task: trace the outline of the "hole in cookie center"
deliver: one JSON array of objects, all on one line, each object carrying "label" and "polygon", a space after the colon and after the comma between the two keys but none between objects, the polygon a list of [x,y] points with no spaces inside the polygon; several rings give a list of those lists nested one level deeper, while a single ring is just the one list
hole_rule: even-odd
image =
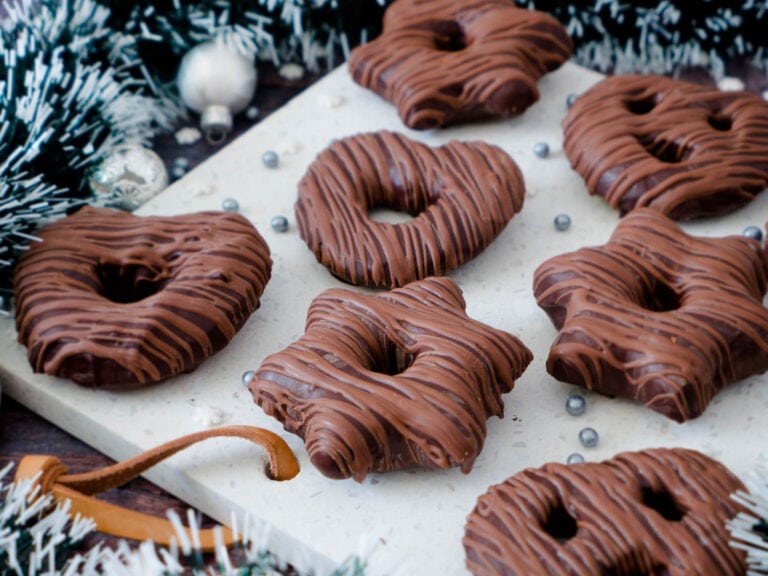
[{"label": "hole in cookie center", "polygon": [[372,371],[393,376],[400,374],[409,368],[413,363],[415,358],[415,354],[409,352],[385,336],[382,348],[382,356],[376,359],[374,365],[371,367]]},{"label": "hole in cookie center", "polygon": [[634,114],[641,115],[647,114],[653,110],[657,104],[655,95],[639,99],[627,101],[626,106],[629,111]]},{"label": "hole in cookie center", "polygon": [[439,25],[434,38],[435,47],[441,51],[452,52],[461,51],[467,47],[467,40],[461,28],[457,22],[446,22]]},{"label": "hole in cookie center", "polygon": [[140,301],[158,292],[162,287],[155,274],[147,267],[135,264],[124,265],[112,263],[101,263],[97,268],[96,273],[101,285],[101,295],[111,301],[117,303],[131,303]]},{"label": "hole in cookie center", "polygon": [[561,543],[563,543],[572,538],[576,535],[578,529],[576,521],[568,512],[565,507],[562,501],[557,507],[550,511],[546,522],[543,528],[547,533]]},{"label": "hole in cookie center", "polygon": [[668,491],[664,490],[655,491],[650,487],[644,486],[642,489],[642,501],[645,506],[658,512],[661,516],[667,520],[676,522],[681,520],[685,514],[676,503],[673,497]]},{"label": "hole in cookie center", "polygon": [[732,126],[732,121],[730,117],[719,115],[713,115],[708,117],[708,122],[710,126],[714,129],[718,131],[727,131],[731,130]]},{"label": "hole in cookie center", "polygon": [[375,207],[367,212],[369,219],[378,222],[394,224],[402,224],[413,220],[414,216],[405,212],[400,211],[385,207]]},{"label": "hole in cookie center", "polygon": [[661,281],[657,281],[652,290],[643,303],[643,307],[650,311],[659,312],[668,312],[678,309],[681,305],[680,299],[673,289]]},{"label": "hole in cookie center", "polygon": [[678,163],[686,159],[691,154],[691,149],[684,145],[679,145],[676,143],[660,137],[646,137],[637,139],[648,153],[660,161],[666,163]]}]

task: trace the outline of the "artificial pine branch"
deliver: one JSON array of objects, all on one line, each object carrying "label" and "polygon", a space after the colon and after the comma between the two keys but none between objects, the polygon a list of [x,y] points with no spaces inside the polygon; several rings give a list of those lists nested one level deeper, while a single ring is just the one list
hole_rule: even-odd
[{"label": "artificial pine branch", "polygon": [[0,26],[0,290],[10,291],[13,263],[40,226],[92,200],[85,176],[116,146],[123,143],[147,144],[158,130],[170,128],[175,112],[163,106],[160,100],[146,95],[143,85],[128,72],[131,68],[126,37],[104,28],[108,11],[93,0],[53,1],[17,0],[6,5],[7,13]]},{"label": "artificial pine branch", "polygon": [[[224,547],[219,526],[216,530],[220,543],[215,552],[215,568],[208,566],[193,537],[188,538],[181,520],[173,511],[168,516],[176,529],[177,543],[166,549],[147,540],[132,550],[123,539],[114,549],[98,545],[86,550],[83,546],[84,537],[96,529],[95,523],[91,519],[71,516],[69,501],[54,505],[51,494],[39,495],[40,486],[32,478],[6,484],[5,478],[13,468],[11,464],[0,470],[0,576],[112,576],[116,574],[127,576],[173,576],[185,574],[212,576],[217,574],[231,576],[302,576],[266,549],[268,527],[246,519],[238,530],[233,517],[233,529],[240,537],[240,543],[230,551]],[[358,556],[351,556],[330,576],[365,576],[367,563]],[[189,510],[187,521],[193,535],[199,529],[195,514]]]},{"label": "artificial pine branch", "polygon": [[757,466],[745,480],[747,491],[741,491],[731,496],[748,511],[741,512],[729,522],[728,527],[733,539],[731,546],[743,550],[747,553],[747,562],[750,576],[768,575],[768,470],[763,466]]}]

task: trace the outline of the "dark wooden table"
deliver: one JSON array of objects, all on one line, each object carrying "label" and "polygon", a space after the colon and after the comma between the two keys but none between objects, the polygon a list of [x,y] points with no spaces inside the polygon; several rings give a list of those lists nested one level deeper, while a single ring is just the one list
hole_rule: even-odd
[{"label": "dark wooden table", "polygon": [[[101,468],[112,463],[110,459],[31,411],[4,394],[0,403],[0,470],[10,462],[17,463],[26,454],[48,454],[58,457],[73,474]],[[261,112],[255,120],[249,120],[244,113],[237,117],[233,132],[224,144],[229,143],[281,106],[317,79],[319,75],[308,75],[298,80],[285,80],[270,66],[261,66],[259,73],[259,84],[253,103]],[[103,495],[104,499],[119,505],[145,512],[163,516],[166,510],[173,509],[184,518],[189,506],[146,480],[139,478]],[[179,145],[172,133],[156,139],[154,148],[163,159],[170,175],[176,158],[185,158],[189,163],[190,170],[222,147],[209,144],[203,137],[193,145]],[[97,533],[89,537],[86,546],[101,541],[108,545],[114,544],[117,540]],[[194,117],[178,128],[186,126],[197,126],[198,119]],[[204,526],[213,524],[210,520],[202,518]]]}]

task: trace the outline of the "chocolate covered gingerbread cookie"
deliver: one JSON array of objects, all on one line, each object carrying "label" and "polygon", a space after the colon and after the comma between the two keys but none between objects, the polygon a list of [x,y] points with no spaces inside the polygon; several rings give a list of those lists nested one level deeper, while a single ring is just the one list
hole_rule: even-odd
[{"label": "chocolate covered gingerbread cookie", "polygon": [[384,294],[366,295],[343,289],[328,289],[314,300],[308,313],[305,334],[285,349],[265,358],[249,386],[255,400],[267,414],[280,420],[286,429],[303,437],[312,463],[325,475],[334,478],[352,477],[361,482],[369,472],[384,472],[415,466],[442,468],[458,466],[467,474],[484,445],[487,417],[503,414],[502,394],[509,392],[532,358],[531,353],[516,337],[467,317],[462,292],[451,278],[433,277]]},{"label": "chocolate covered gingerbread cookie", "polygon": [[546,368],[555,378],[609,395],[632,398],[679,422],[699,416],[717,392],[730,383],[768,370],[768,310],[762,303],[768,281],[768,256],[757,241],[740,235],[721,238],[697,238],[684,233],[674,222],[656,210],[645,208],[633,211],[621,221],[607,244],[553,257],[539,266],[534,275],[534,291],[537,301],[560,331],[550,350]]},{"label": "chocolate covered gingerbread cookie", "polygon": [[744,553],[729,545],[730,535],[725,524],[742,509],[729,496],[745,486],[720,463],[698,452],[682,449],[652,449],[633,453],[627,452],[601,463],[561,464],[551,463],[537,469],[527,469],[492,487],[480,497],[466,524],[464,540],[467,567],[474,576],[554,575],[594,576],[601,575],[742,576],[747,568]]},{"label": "chocolate covered gingerbread cookie", "polygon": [[508,117],[520,114],[538,99],[537,80],[547,72],[557,68],[570,57],[574,45],[563,26],[554,18],[542,12],[518,8],[513,0],[397,0],[385,12],[382,34],[370,43],[354,48],[349,59],[349,69],[354,80],[395,104],[404,123],[413,129],[427,129],[485,117]]},{"label": "chocolate covered gingerbread cookie", "polygon": [[726,213],[743,206],[768,185],[768,103],[757,95],[746,92],[728,92],[651,74],[607,77],[575,100],[564,121],[564,149],[573,167],[584,179],[590,193],[603,197],[610,205],[624,214],[637,207],[653,206],[674,219],[683,220]]},{"label": "chocolate covered gingerbread cookie", "polygon": [[[393,288],[433,275],[444,275],[481,253],[502,231],[513,216],[522,209],[525,193],[523,178],[515,162],[499,147],[482,142],[452,142],[434,148],[392,132],[382,131],[355,135],[336,141],[314,160],[299,184],[299,196],[295,206],[296,222],[300,234],[320,262],[334,275],[352,284],[380,288]],[[368,213],[379,206],[413,215],[413,220],[397,224],[375,221]]]}]

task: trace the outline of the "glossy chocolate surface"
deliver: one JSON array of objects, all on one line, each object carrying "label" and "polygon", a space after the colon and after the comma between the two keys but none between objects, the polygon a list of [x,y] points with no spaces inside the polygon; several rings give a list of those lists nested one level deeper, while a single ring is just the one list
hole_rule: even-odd
[{"label": "glossy chocolate surface", "polygon": [[512,0],[399,0],[388,8],[385,15],[382,34],[374,40],[353,50],[348,61],[353,80],[395,104],[404,123],[413,129],[427,129],[490,116],[507,117],[518,115],[538,99],[537,80],[547,72],[557,68],[570,57],[574,45],[563,27],[555,18],[544,13],[516,7]]},{"label": "glossy chocolate surface", "polygon": [[550,350],[546,368],[555,378],[609,395],[632,398],[679,422],[699,416],[719,390],[730,383],[768,370],[768,310],[762,303],[768,280],[768,257],[757,241],[741,236],[703,238],[687,235],[674,222],[656,210],[647,207],[633,211],[621,221],[607,244],[549,258],[534,273],[534,291],[537,301],[560,331]]},{"label": "glossy chocolate surface", "polygon": [[[444,275],[479,254],[504,228],[513,215],[522,209],[525,191],[522,175],[514,161],[501,148],[481,142],[451,142],[436,149],[414,141],[400,134],[384,131],[356,135],[336,141],[316,158],[299,184],[299,196],[295,209],[298,231],[319,261],[338,277],[352,284],[391,289],[433,275]],[[384,207],[413,215],[413,220],[398,224],[371,220],[369,210]]]},{"label": "glossy chocolate surface", "polygon": [[576,576],[653,574],[675,576],[742,575],[746,573],[745,553],[728,545],[730,535],[725,524],[742,509],[729,495],[744,488],[740,481],[721,464],[698,452],[682,449],[651,449],[640,452],[620,454],[602,463],[561,464],[551,463],[537,469],[527,469],[492,487],[480,497],[466,524],[464,540],[467,567],[474,576],[505,575],[571,575]]},{"label": "glossy chocolate surface", "polygon": [[564,149],[574,169],[582,175],[590,192],[600,196],[623,214],[637,207],[652,206],[675,219],[689,219],[727,213],[747,203],[768,185],[768,102],[749,92],[725,92],[669,78],[650,75],[626,75],[608,77],[577,98],[564,119]]},{"label": "glossy chocolate surface", "polygon": [[267,245],[252,225],[241,215],[222,212],[210,212],[168,217],[139,217],[117,210],[85,207],[73,215],[42,228],[37,235],[42,239],[21,256],[15,271],[16,322],[19,342],[26,346],[33,370],[72,379],[82,385],[100,388],[130,388],[146,385],[194,369],[206,358],[225,346],[260,303],[259,299],[270,276],[272,262]]},{"label": "glossy chocolate surface", "polygon": [[327,477],[364,479],[369,472],[383,472],[416,466],[443,468],[458,466],[467,474],[482,448],[486,433],[486,419],[503,414],[502,394],[509,392],[532,358],[530,351],[514,336],[468,318],[460,289],[451,278],[433,277],[386,293],[367,295],[343,289],[328,289],[314,300],[308,312],[306,333],[285,349],[266,358],[249,386],[255,400],[265,412],[281,421],[286,429],[303,437],[312,463]]}]

